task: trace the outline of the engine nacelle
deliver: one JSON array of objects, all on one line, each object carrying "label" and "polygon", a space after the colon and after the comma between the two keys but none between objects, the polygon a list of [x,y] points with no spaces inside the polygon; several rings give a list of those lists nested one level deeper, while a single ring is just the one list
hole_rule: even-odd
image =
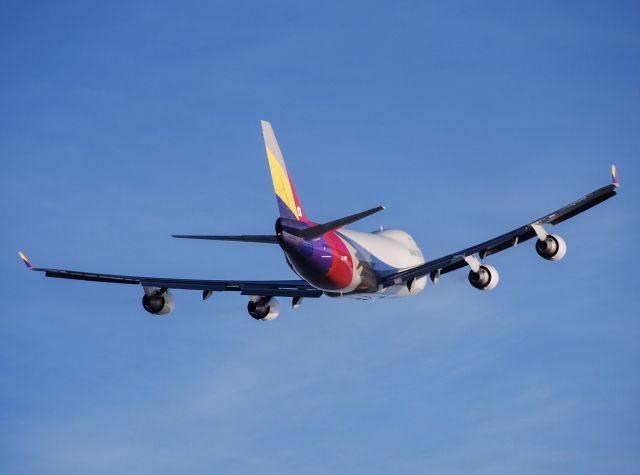
[{"label": "engine nacelle", "polygon": [[248,311],[251,317],[257,320],[266,321],[271,321],[278,317],[279,313],[279,304],[276,298],[272,297],[253,297],[248,304]]},{"label": "engine nacelle", "polygon": [[146,311],[154,315],[160,316],[163,315],[167,315],[172,312],[175,306],[174,298],[170,291],[166,290],[164,291],[157,289],[149,291],[145,288],[145,294],[142,299],[142,304]]},{"label": "engine nacelle", "polygon": [[499,281],[499,273],[493,266],[487,265],[481,265],[478,272],[470,271],[468,277],[470,284],[477,289],[486,291],[493,290],[497,285]]},{"label": "engine nacelle", "polygon": [[557,261],[563,258],[567,251],[567,245],[563,238],[555,234],[548,234],[545,240],[537,240],[536,245],[536,251],[539,256],[547,260],[553,261]]}]

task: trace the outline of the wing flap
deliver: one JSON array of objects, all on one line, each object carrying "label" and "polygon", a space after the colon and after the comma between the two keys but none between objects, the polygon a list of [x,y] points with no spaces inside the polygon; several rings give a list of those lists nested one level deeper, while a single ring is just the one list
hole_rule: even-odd
[{"label": "wing flap", "polygon": [[110,283],[129,284],[140,284],[140,282],[137,278],[129,276],[113,275],[107,274],[89,273],[66,270],[52,269],[33,268],[31,270],[45,272],[46,277],[62,278],[67,279]]},{"label": "wing flap", "polygon": [[315,289],[308,289],[292,288],[288,289],[282,288],[275,288],[271,289],[262,287],[243,287],[240,292],[242,295],[265,296],[295,297],[305,297],[316,298],[322,296],[322,291]]}]

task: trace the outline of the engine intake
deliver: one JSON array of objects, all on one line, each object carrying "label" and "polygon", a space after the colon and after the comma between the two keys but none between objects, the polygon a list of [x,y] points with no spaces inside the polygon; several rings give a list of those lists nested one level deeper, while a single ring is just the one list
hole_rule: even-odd
[{"label": "engine intake", "polygon": [[497,285],[499,281],[499,273],[493,266],[487,265],[481,265],[478,272],[470,271],[468,277],[470,284],[477,289],[486,291],[493,290]]},{"label": "engine intake", "polygon": [[279,313],[279,304],[276,298],[272,297],[253,297],[248,304],[248,311],[251,317],[257,320],[266,321],[271,321],[278,317]]},{"label": "engine intake", "polygon": [[162,315],[166,315],[172,312],[175,306],[173,295],[167,290],[157,289],[149,292],[145,289],[145,294],[142,299],[142,304],[145,310],[151,314],[160,316]]},{"label": "engine intake", "polygon": [[567,245],[563,238],[555,234],[548,234],[545,240],[538,240],[536,243],[536,251],[539,256],[547,260],[553,261],[557,261],[563,258],[567,251]]}]

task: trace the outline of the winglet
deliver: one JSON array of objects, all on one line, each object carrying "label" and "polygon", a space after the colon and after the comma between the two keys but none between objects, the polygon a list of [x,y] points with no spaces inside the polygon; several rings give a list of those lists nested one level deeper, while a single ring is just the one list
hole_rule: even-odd
[{"label": "winglet", "polygon": [[30,269],[33,268],[33,264],[31,262],[22,251],[18,252],[19,256],[22,260],[26,266],[26,267]]},{"label": "winglet", "polygon": [[620,187],[619,180],[617,173],[617,170],[615,164],[611,166],[612,180],[612,184],[617,187]]}]

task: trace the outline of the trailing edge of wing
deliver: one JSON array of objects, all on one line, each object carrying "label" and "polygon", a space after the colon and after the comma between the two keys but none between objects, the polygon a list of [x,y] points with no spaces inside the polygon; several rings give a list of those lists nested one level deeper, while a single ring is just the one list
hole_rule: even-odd
[{"label": "trailing edge of wing", "polygon": [[277,244],[278,242],[276,236],[272,235],[171,235],[175,238],[186,239],[213,240],[216,241],[226,241],[247,242],[258,243]]},{"label": "trailing edge of wing", "polygon": [[614,168],[614,183],[600,188],[586,195],[578,200],[543,217],[530,223],[482,243],[425,263],[387,276],[381,284],[385,287],[406,283],[412,279],[435,273],[439,275],[447,273],[467,265],[465,257],[476,254],[482,259],[490,255],[512,247],[537,235],[532,225],[542,225],[547,224],[556,225],[587,210],[616,195],[616,189],[618,185]]}]

